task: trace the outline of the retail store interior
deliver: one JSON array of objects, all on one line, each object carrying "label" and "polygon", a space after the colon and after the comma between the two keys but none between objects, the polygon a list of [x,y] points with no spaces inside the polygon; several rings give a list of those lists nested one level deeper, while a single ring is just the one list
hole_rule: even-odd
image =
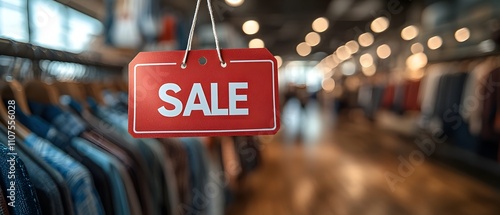
[{"label": "retail store interior", "polygon": [[[0,0],[0,188],[0,215],[58,215],[62,214],[79,215],[147,215],[214,215],[225,214],[320,215],[409,214],[498,215],[500,209],[500,0],[490,0],[195,0]],[[191,29],[194,33],[191,49],[216,51],[216,39],[221,49],[266,48],[273,54],[278,70],[279,106],[281,129],[274,135],[189,137],[135,138],[129,133],[129,95],[131,91],[128,65],[139,52],[186,51]],[[195,30],[192,26],[197,2],[200,6]]]}]

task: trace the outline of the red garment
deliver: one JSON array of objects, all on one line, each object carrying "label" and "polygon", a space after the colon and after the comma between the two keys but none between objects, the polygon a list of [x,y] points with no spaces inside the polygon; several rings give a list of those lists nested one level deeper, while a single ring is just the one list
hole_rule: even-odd
[{"label": "red garment", "polygon": [[162,22],[163,28],[161,33],[159,36],[159,42],[166,42],[175,40],[176,30],[175,22],[176,23],[175,17],[171,16],[167,16],[163,18]]},{"label": "red garment", "polygon": [[418,97],[419,89],[421,81],[419,80],[417,81],[408,81],[405,83],[404,102],[404,110],[407,111],[419,111],[420,109],[420,105],[418,101]]},{"label": "red garment", "polygon": [[391,84],[392,85],[388,85],[385,90],[384,93],[382,101],[382,107],[388,109],[392,108],[392,107],[394,103],[395,91],[395,86]]}]

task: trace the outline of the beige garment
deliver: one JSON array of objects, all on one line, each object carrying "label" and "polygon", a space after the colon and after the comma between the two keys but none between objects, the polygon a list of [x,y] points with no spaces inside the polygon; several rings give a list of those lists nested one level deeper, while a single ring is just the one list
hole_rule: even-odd
[{"label": "beige garment", "polygon": [[487,94],[487,88],[485,94],[482,91],[486,84],[486,79],[489,73],[494,69],[494,65],[491,59],[489,59],[476,66],[471,72],[465,86],[462,98],[462,103],[460,109],[460,113],[462,117],[465,121],[469,123],[469,129],[471,133],[476,135],[480,133],[482,125],[481,115],[481,111],[483,108],[484,99],[485,101]]},{"label": "beige garment", "polygon": [[221,149],[222,153],[223,167],[226,174],[228,178],[227,179],[229,183],[229,185],[231,189],[235,189],[237,185],[236,180],[239,175],[242,171],[238,155],[236,151],[234,140],[233,138],[229,137],[222,137]]},{"label": "beige garment", "polygon": [[419,90],[419,94],[418,99],[420,101],[422,114],[427,116],[431,116],[434,111],[435,102],[437,93],[437,89],[439,82],[441,76],[444,75],[449,68],[448,64],[442,63],[438,64],[434,64],[427,67],[426,74],[422,81],[421,86]]}]

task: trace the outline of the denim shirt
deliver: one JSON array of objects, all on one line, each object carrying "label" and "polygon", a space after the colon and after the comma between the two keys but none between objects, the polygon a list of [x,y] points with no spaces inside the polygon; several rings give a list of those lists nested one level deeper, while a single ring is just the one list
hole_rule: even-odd
[{"label": "denim shirt", "polygon": [[[51,215],[56,215],[65,214],[63,201],[57,186],[55,182],[43,168],[34,160],[28,155],[30,151],[26,152],[23,146],[24,142],[17,140],[15,151],[18,155],[23,161],[25,165],[27,171],[36,191],[37,196],[42,210],[42,214]],[[7,140],[5,133],[1,127],[0,136],[0,140]],[[1,215],[6,213],[0,213]]]},{"label": "denim shirt", "polygon": [[[3,192],[5,192],[3,196],[6,198],[7,204],[12,204],[8,206],[9,214],[14,215],[41,215],[42,213],[36,193],[34,185],[32,183],[23,161],[16,155],[10,155],[9,153],[11,152],[7,146],[0,144],[0,184]],[[13,199],[9,198],[10,195]],[[10,170],[14,169],[14,171]]]},{"label": "denim shirt", "polygon": [[132,214],[130,209],[126,191],[127,191],[122,178],[129,176],[127,175],[121,175],[118,169],[119,162],[114,158],[105,152],[102,151],[87,141],[83,139],[79,138],[73,138],[71,142],[72,146],[80,152],[90,158],[99,165],[107,172],[111,179],[111,189],[114,193],[115,198],[113,199],[116,213],[122,215],[128,215]]},{"label": "denim shirt", "polygon": [[62,110],[56,106],[52,105],[41,104],[34,102],[29,102],[30,107],[32,111],[46,120],[56,127],[58,131],[64,134],[70,138],[78,136],[87,129],[86,124],[81,120],[70,113]]},{"label": "denim shirt", "polygon": [[133,148],[140,153],[147,163],[149,168],[147,173],[149,174],[149,188],[153,196],[153,204],[156,209],[153,213],[158,214],[162,214],[167,213],[175,215],[177,211],[173,209],[176,207],[169,200],[171,199],[177,202],[178,197],[174,196],[166,190],[167,178],[163,177],[164,173],[164,168],[162,168],[162,163],[165,159],[165,156],[161,157],[151,145],[160,144],[158,141],[151,139],[135,139],[127,132],[127,123],[128,119],[126,115],[123,114],[108,108],[103,108],[97,105],[93,100],[89,100],[89,104],[96,116],[113,126],[118,133],[128,142],[129,146]]},{"label": "denim shirt", "polygon": [[93,184],[93,181],[88,170],[82,165],[50,143],[34,134],[32,134],[25,138],[25,145],[32,149],[36,153],[41,156],[44,160],[61,174],[69,187],[74,205],[75,214],[80,215],[84,215],[91,214],[100,215],[104,214],[104,210]]}]

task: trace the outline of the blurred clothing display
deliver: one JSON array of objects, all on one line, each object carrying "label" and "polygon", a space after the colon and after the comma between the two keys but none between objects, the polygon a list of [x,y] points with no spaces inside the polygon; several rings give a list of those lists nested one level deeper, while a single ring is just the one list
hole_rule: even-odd
[{"label": "blurred clothing display", "polygon": [[[88,97],[85,106],[75,99],[67,95],[62,97],[63,104],[49,104],[28,100],[30,114],[24,113],[20,106],[15,106],[19,122],[28,128],[32,133],[17,142],[16,170],[16,181],[19,185],[16,197],[24,201],[13,207],[2,207],[2,211],[8,210],[9,214],[97,214],[136,215],[134,214],[170,214],[177,215],[197,213],[212,215],[222,214],[231,196],[230,192],[236,187],[228,187],[228,179],[234,185],[242,174],[247,174],[257,166],[260,158],[256,140],[252,138],[237,138],[238,143],[232,142],[230,148],[222,147],[222,142],[209,143],[199,138],[163,139],[135,139],[128,132],[128,117],[126,100],[119,99],[121,93],[102,92],[108,105],[98,103],[95,98]],[[8,203],[8,172],[2,172],[3,184],[0,206]],[[240,170],[234,174],[227,168],[228,158],[231,165],[238,164]],[[2,155],[7,156],[7,148],[1,144]],[[6,127],[1,127],[0,138],[7,131]],[[208,150],[208,146],[216,144],[215,151]],[[229,158],[220,155],[231,153]],[[4,163],[9,160],[5,156]],[[7,166],[1,170],[9,170]],[[251,157],[247,156],[250,149]]]},{"label": "blurred clothing display", "polygon": [[358,97],[358,103],[364,110],[369,119],[374,119],[376,111],[382,108],[399,114],[411,111],[420,111],[419,127],[432,132],[441,131],[440,135],[447,138],[450,144],[475,154],[494,160],[498,159],[500,136],[500,102],[499,89],[500,78],[498,66],[495,62],[496,57],[490,57],[460,64],[452,63],[439,63],[428,66],[424,78],[417,80],[407,80],[400,83],[393,83],[379,87],[366,84],[359,88]]}]

